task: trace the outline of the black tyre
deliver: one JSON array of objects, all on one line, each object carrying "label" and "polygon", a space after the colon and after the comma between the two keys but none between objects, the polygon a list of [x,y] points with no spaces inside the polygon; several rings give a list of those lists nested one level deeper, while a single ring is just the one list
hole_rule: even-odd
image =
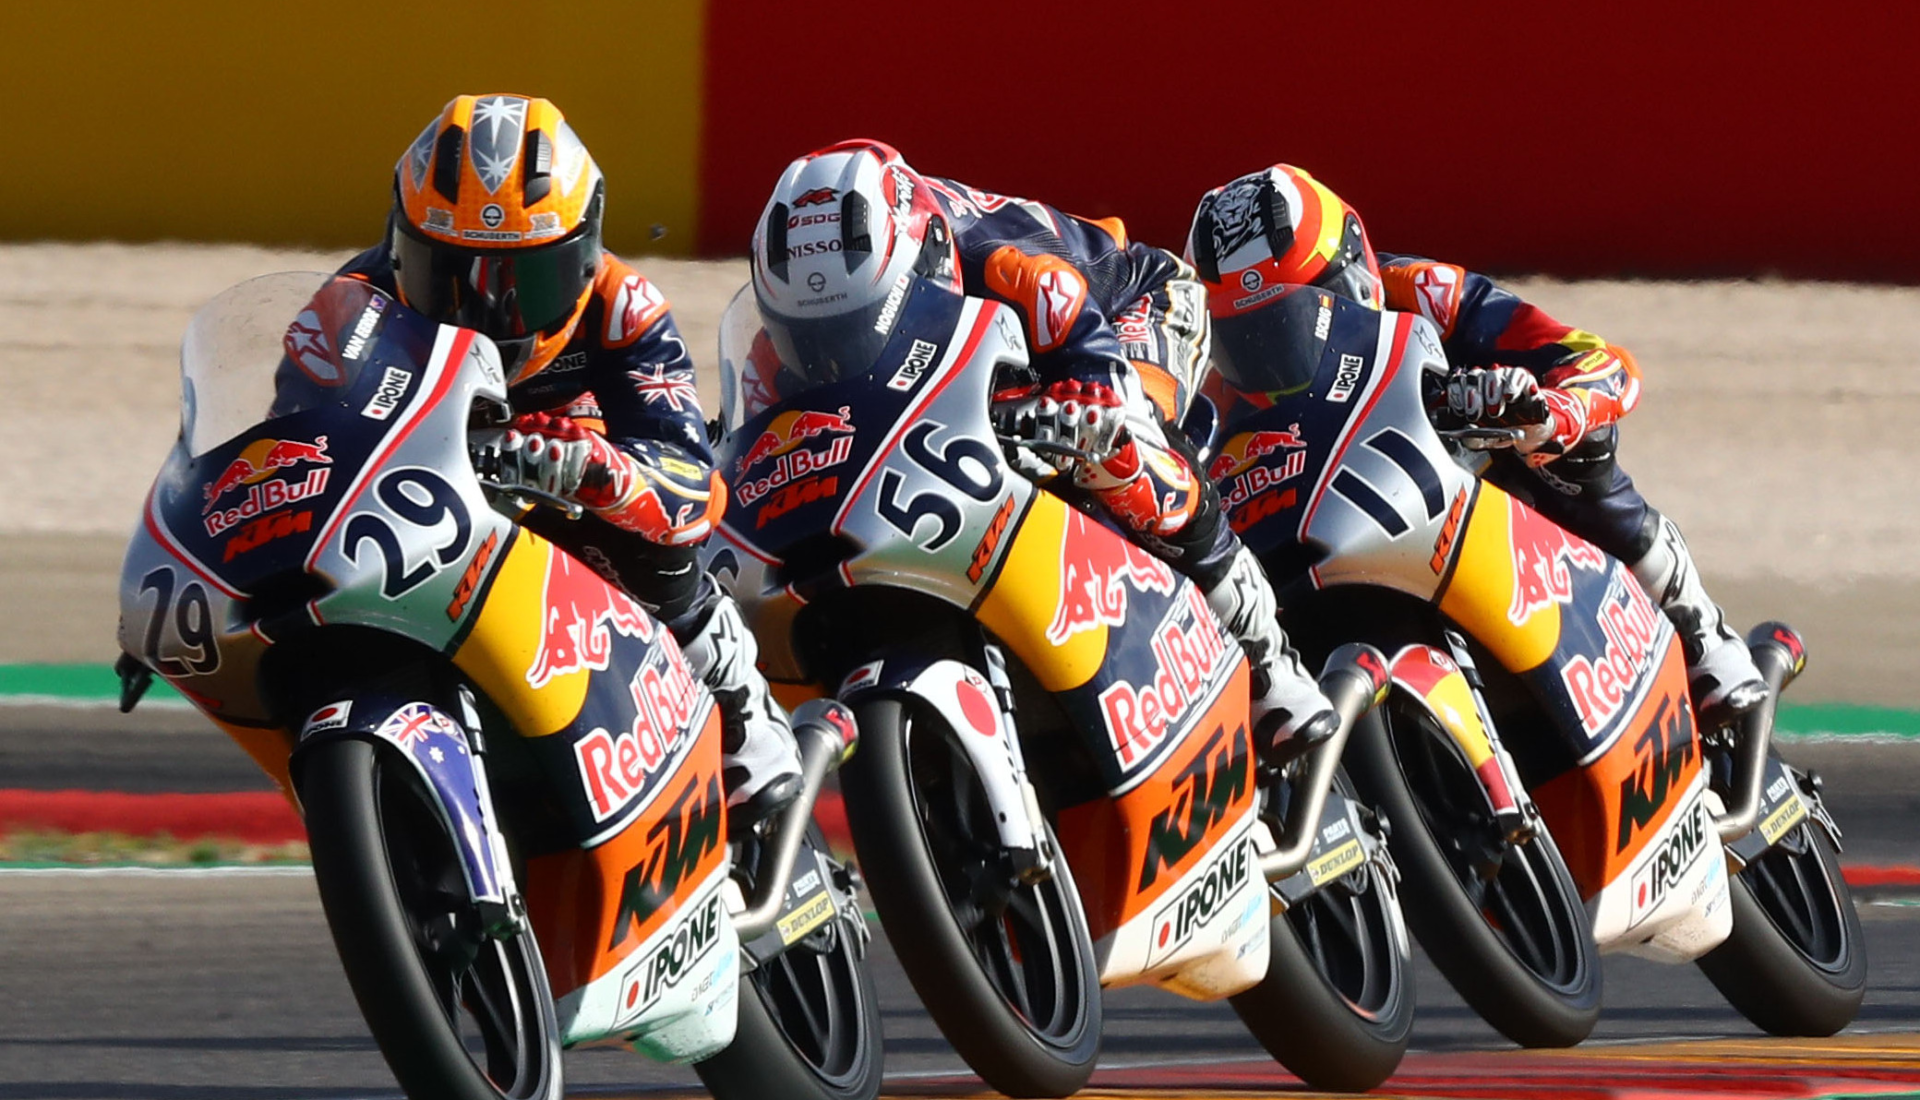
[{"label": "black tyre", "polygon": [[1866,963],[1861,925],[1830,838],[1822,827],[1809,820],[1802,823],[1729,882],[1734,924],[1729,939],[1698,960],[1698,965],[1734,1008],[1762,1029],[1779,1036],[1823,1037],[1837,1033],[1856,1017],[1866,986]]},{"label": "black tyre", "polygon": [[[1344,759],[1364,800],[1384,810],[1392,825],[1390,849],[1402,873],[1407,921],[1429,956],[1466,1002],[1495,1029],[1523,1047],[1566,1047],[1586,1039],[1597,1022],[1601,998],[1601,967],[1588,913],[1563,858],[1542,821],[1531,841],[1509,847],[1494,840],[1479,784],[1465,758],[1428,714],[1396,691],[1357,725]],[[1497,853],[1498,864],[1488,869],[1488,853]]]},{"label": "black tyre", "polygon": [[367,1024],[402,1089],[410,1096],[469,1100],[557,1100],[562,1094],[561,1049],[554,1006],[532,930],[503,941],[484,935],[468,896],[453,843],[415,769],[393,751],[363,740],[342,739],[303,749],[299,788],[306,815],[316,884],[344,968]]},{"label": "black tyre", "polygon": [[740,978],[738,1016],[734,1041],[722,1052],[694,1067],[715,1100],[758,1100],[772,1096],[800,1100],[872,1100],[881,1089],[883,1068],[881,1021],[876,993],[868,966],[861,932],[838,919]]},{"label": "black tyre", "polygon": [[[1316,892],[1270,921],[1270,964],[1262,983],[1229,999],[1243,1023],[1272,1056],[1314,1089],[1353,1092],[1369,1090],[1387,1079],[1400,1064],[1408,1045],[1416,1002],[1410,944],[1395,886],[1380,865],[1371,863]],[[1342,774],[1336,782],[1350,794],[1351,786]]]},{"label": "black tyre", "polygon": [[1009,890],[980,783],[950,726],[929,708],[877,699],[856,708],[862,746],[841,774],[849,826],[873,902],[900,962],[935,1022],[958,1053],[990,1086],[1010,1096],[1066,1096],[1084,1087],[1094,1067],[1101,1030],[1100,988],[1084,913],[1065,860],[1056,860],[1049,881]]}]

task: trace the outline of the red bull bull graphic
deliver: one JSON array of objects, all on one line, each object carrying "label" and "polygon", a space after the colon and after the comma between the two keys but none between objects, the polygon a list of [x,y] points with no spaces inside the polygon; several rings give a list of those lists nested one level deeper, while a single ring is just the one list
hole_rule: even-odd
[{"label": "red bull bull graphic", "polygon": [[1194,713],[1225,665],[1226,647],[1197,587],[1189,588],[1185,623],[1166,622],[1150,644],[1156,667],[1152,680],[1139,686],[1123,681],[1111,684],[1098,695],[1110,740],[1124,771],[1149,756]]},{"label": "red bull bull graphic", "polygon": [[1175,577],[1167,563],[1075,510],[1067,513],[1060,553],[1060,600],[1046,637],[1057,646],[1074,635],[1104,625],[1120,625],[1125,623],[1129,588],[1170,595]]},{"label": "red bull bull graphic", "polygon": [[[848,406],[842,406],[836,414],[804,409],[786,413],[775,418],[736,464],[736,473],[746,474],[770,459],[776,464],[764,476],[741,480],[733,488],[734,497],[744,506],[752,504],[776,489],[847,461],[851,454],[853,427]],[[836,435],[824,449],[803,448],[802,443],[824,434]]]},{"label": "red bull bull graphic", "polygon": [[[1224,443],[1208,469],[1209,477],[1217,482],[1223,478],[1241,473],[1267,456],[1281,451],[1303,451],[1309,444],[1299,432],[1300,425],[1296,422],[1285,430],[1260,430],[1236,434]],[[1300,455],[1300,465],[1304,466],[1304,455]],[[1287,476],[1297,476],[1298,470]]]},{"label": "red bull bull graphic", "polygon": [[807,440],[823,434],[852,434],[855,430],[850,418],[850,406],[841,406],[836,414],[815,410],[793,410],[776,416],[736,463],[736,473],[744,474],[766,460],[793,451]]},{"label": "red bull bull graphic", "polygon": [[[261,439],[249,444],[224,468],[220,475],[204,486],[203,527],[211,538],[241,523],[260,517],[292,503],[318,496],[326,491],[333,460],[327,452],[327,436],[321,435],[311,441]],[[274,476],[303,463],[318,466],[296,481]],[[223,498],[244,487],[247,494],[236,507],[220,508]]]},{"label": "red bull bull graphic", "polygon": [[1606,569],[1605,555],[1591,544],[1569,533],[1516,499],[1509,498],[1509,533],[1515,584],[1512,599],[1508,609],[1508,620],[1515,626],[1523,625],[1535,612],[1553,603],[1566,603],[1572,599],[1572,581],[1569,564],[1594,573]]},{"label": "red bull bull graphic", "polygon": [[202,488],[206,500],[202,515],[211,512],[220,499],[234,489],[260,482],[278,470],[288,468],[302,462],[318,465],[332,465],[332,459],[327,454],[327,436],[321,434],[311,442],[264,439],[254,441],[242,450],[215,479]]},{"label": "red bull bull graphic", "polygon": [[637,603],[566,553],[552,549],[543,590],[543,627],[538,648],[525,676],[530,687],[541,688],[554,678],[584,669],[603,671],[608,667],[612,649],[612,632],[649,642],[653,635],[653,622]]}]

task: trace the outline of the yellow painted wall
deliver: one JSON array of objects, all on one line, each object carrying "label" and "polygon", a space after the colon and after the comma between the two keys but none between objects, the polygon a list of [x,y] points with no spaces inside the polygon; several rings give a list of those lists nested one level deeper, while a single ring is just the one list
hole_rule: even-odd
[{"label": "yellow painted wall", "polygon": [[[300,3],[271,0],[0,0],[0,102],[11,107],[0,135],[0,239],[220,240],[350,247],[375,243],[383,229],[394,165],[414,137],[455,93],[501,91],[545,96],[556,102],[603,168],[609,185],[607,243],[621,252],[689,253],[694,246],[702,68],[702,0],[571,0],[567,4],[340,0]],[[668,231],[657,243],[648,238],[656,223]]]}]

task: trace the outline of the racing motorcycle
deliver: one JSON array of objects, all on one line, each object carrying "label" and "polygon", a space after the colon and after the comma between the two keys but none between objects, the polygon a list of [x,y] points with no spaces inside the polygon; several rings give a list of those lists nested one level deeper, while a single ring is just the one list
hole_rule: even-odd
[{"label": "racing motorcycle", "polygon": [[[1247,662],[1194,585],[1109,526],[1095,506],[1045,489],[1019,473],[989,419],[990,395],[1028,364],[1024,335],[1010,309],[919,281],[899,287],[898,320],[872,368],[845,378],[780,366],[747,290],[738,294],[722,322],[723,464],[732,504],[706,564],[734,593],[756,634],[767,673],[785,699],[834,697],[855,710],[863,749],[841,774],[850,830],[874,905],[906,972],[944,1035],[981,1078],[1008,1095],[1066,1096],[1088,1080],[1100,1038],[1100,987],[1150,982],[1196,1000],[1227,999],[1280,1061],[1319,1087],[1366,1089],[1390,1075],[1405,1049],[1413,1005],[1409,950],[1383,827],[1339,775],[1337,742],[1283,776],[1263,777],[1249,744]],[[1378,653],[1357,648],[1333,655],[1323,683],[1344,717],[1337,741],[1371,702],[1385,668]]]},{"label": "racing motorcycle", "polygon": [[1790,1035],[1830,1035],[1854,1018],[1866,980],[1859,922],[1835,858],[1841,837],[1811,776],[1782,762],[1769,743],[1775,699],[1805,664],[1802,641],[1783,623],[1758,626],[1747,641],[1772,690],[1768,703],[1733,729],[1698,729],[1676,632],[1622,563],[1540,516],[1519,495],[1475,474],[1489,446],[1512,442],[1513,429],[1461,426],[1442,433],[1428,417],[1447,367],[1435,327],[1417,315],[1375,311],[1315,289],[1293,288],[1262,307],[1259,361],[1216,383],[1224,439],[1208,463],[1234,527],[1262,559],[1279,592],[1287,629],[1310,657],[1359,639],[1392,653],[1389,696],[1354,735],[1345,760],[1362,795],[1388,813],[1416,936],[1462,996],[1499,1031],[1525,1046],[1572,1045],[1588,1035],[1601,1003],[1597,952],[1625,952],[1665,962],[1696,961],[1737,1010],[1768,1031]]},{"label": "racing motorcycle", "polygon": [[182,433],[150,492],[122,574],[123,709],[130,709],[156,671],[240,744],[303,811],[317,886],[349,982],[381,1051],[408,1096],[558,1100],[564,1046],[611,1038],[661,1061],[692,1062],[717,1097],[873,1098],[880,1088],[880,1022],[852,880],[811,826],[811,808],[824,776],[853,750],[855,730],[844,708],[821,702],[794,715],[805,767],[802,795],[758,828],[731,832],[722,785],[719,712],[665,628],[637,603],[556,545],[514,522],[536,504],[529,492],[482,479],[472,443],[509,416],[500,357],[483,335],[430,321],[361,281],[288,273],[240,283],[198,312],[184,336]]}]

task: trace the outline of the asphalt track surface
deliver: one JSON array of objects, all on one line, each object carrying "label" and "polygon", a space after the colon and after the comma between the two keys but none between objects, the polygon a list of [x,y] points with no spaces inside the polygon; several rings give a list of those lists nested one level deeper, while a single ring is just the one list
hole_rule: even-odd
[{"label": "asphalt track surface", "polygon": [[[346,988],[308,875],[274,877],[0,874],[0,1099],[315,1100],[398,1095]],[[1719,1082],[1720,1095],[1772,1095],[1883,1091],[1902,1081],[1920,1090],[1920,908],[1877,890],[1860,898],[1873,977],[1858,1023],[1838,1043],[1790,1044],[1760,1038],[1694,969],[1613,957],[1606,961],[1607,1010],[1594,1040],[1572,1055],[1520,1054],[1472,1015],[1422,958],[1413,1053],[1389,1087],[1427,1095],[1536,1095],[1543,1089],[1606,1083],[1618,1097],[1675,1084]],[[188,713],[0,707],[0,773],[7,787],[236,791],[266,784],[239,751]],[[1225,1005],[1195,1004],[1154,989],[1110,991],[1099,1092],[1131,1096],[1298,1093],[1300,1083],[1266,1059]],[[1920,745],[1810,744],[1791,747],[1789,756],[1820,771],[1847,839],[1848,863],[1920,863],[1911,825],[1920,806]],[[880,937],[874,958],[885,1020],[890,1091],[921,1096],[972,1095],[980,1089],[934,1029]],[[570,1053],[567,1067],[573,1095],[607,1097],[698,1090],[690,1070],[653,1064],[623,1049],[593,1048]],[[1740,1041],[1641,1047],[1675,1039]],[[1840,1074],[1856,1078],[1808,1084],[1798,1078]]]}]

